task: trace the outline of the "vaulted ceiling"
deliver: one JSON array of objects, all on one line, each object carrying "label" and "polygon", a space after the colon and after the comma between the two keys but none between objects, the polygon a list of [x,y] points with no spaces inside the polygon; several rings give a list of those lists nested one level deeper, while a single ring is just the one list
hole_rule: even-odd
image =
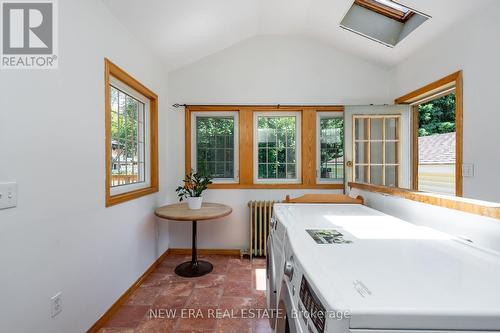
[{"label": "vaulted ceiling", "polygon": [[114,16],[161,58],[172,69],[188,64],[251,37],[259,35],[279,34],[304,36],[325,42],[337,48],[387,67],[392,66],[403,60],[427,42],[467,16],[483,7],[487,10],[488,3],[495,0],[402,0],[398,2],[433,17],[394,48],[389,48],[340,28],[339,23],[354,0],[167,0],[102,0]]}]

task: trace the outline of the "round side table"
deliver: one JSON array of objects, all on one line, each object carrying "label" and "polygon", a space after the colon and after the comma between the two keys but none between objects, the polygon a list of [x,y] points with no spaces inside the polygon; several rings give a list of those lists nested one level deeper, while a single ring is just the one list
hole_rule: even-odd
[{"label": "round side table", "polygon": [[210,262],[197,259],[197,221],[201,221],[210,220],[229,215],[232,211],[232,208],[224,204],[210,203],[203,203],[201,209],[195,210],[189,209],[186,203],[177,203],[160,207],[155,210],[155,215],[164,219],[179,221],[192,221],[192,257],[191,261],[185,262],[179,265],[175,268],[175,273],[180,276],[187,277],[198,277],[209,273],[213,270],[213,266]]}]

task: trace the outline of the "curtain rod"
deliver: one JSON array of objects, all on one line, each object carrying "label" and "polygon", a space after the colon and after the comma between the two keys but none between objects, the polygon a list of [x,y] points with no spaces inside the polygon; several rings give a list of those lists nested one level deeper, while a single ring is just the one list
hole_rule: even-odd
[{"label": "curtain rod", "polygon": [[[208,104],[200,104],[198,105],[194,104],[190,104],[189,105],[196,106],[226,106],[223,104],[216,104],[212,105]],[[176,108],[184,106],[183,107],[189,106],[187,105],[189,104],[183,104],[176,103],[172,105],[172,106]],[[236,104],[234,105],[249,106],[261,106],[261,104],[246,104],[248,105],[242,104]],[[280,104],[269,104],[269,106],[275,106],[279,107],[282,105]],[[234,104],[228,104],[228,106],[232,105]]]},{"label": "curtain rod", "polygon": [[210,105],[212,104],[182,104],[176,103],[171,106],[175,108],[190,106],[232,106],[236,105],[241,106],[246,106],[250,107],[255,106],[275,106],[279,108],[279,107],[284,106],[297,106],[293,104],[287,105],[286,103],[285,105],[279,104],[226,104],[228,105],[220,104],[216,104]]},{"label": "curtain rod", "polygon": [[[215,105],[203,104],[197,105],[195,104],[188,104],[193,106],[226,106],[223,104],[213,104]],[[177,108],[181,107],[185,107],[189,105],[176,103],[172,105],[172,107]],[[254,104],[256,105],[249,104],[247,105],[243,104],[239,104],[237,105],[246,106],[263,106],[260,104]],[[278,108],[282,106],[281,104],[270,104],[265,106],[277,106]],[[228,106],[230,106],[229,103]]]},{"label": "curtain rod", "polygon": [[[195,106],[225,106],[227,105],[221,104],[216,104],[212,105],[208,104],[182,104],[176,103],[171,106],[175,108],[183,107],[187,107],[188,105]],[[249,104],[238,104],[236,105],[252,107],[253,106],[275,106],[279,108],[282,106],[297,106],[297,105],[289,104],[291,105],[284,104],[286,105],[280,104],[253,104],[255,105]],[[393,104],[348,104],[344,105],[336,105],[339,106],[390,106]],[[310,106],[322,106],[321,104],[317,105],[313,105]],[[229,104],[226,106],[234,106],[233,104]],[[303,105],[298,105],[300,106],[305,106]],[[330,106],[332,105],[327,105]]]}]

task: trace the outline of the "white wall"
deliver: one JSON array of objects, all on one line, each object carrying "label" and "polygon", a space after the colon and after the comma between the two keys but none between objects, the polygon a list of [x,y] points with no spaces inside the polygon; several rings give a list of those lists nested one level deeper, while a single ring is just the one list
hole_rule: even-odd
[{"label": "white wall", "polygon": [[[169,73],[168,98],[171,103],[204,104],[374,104],[389,103],[393,97],[389,95],[389,73],[384,69],[361,60],[352,55],[343,53],[331,47],[309,39],[275,36],[265,36],[249,39],[186,67]],[[310,193],[314,191],[278,190],[208,190],[206,200],[230,204],[234,210],[230,216],[217,222],[199,223],[198,243],[201,248],[248,248],[248,211],[247,204],[248,200],[283,199],[287,193],[295,197],[305,192]],[[168,129],[170,145],[169,155],[176,156],[176,161],[172,166],[168,178],[169,201],[175,201],[174,189],[179,183],[184,171],[184,113],[182,108],[177,109],[171,108],[172,118]],[[170,247],[190,247],[190,225],[184,223],[170,222]]]},{"label": "white wall", "polygon": [[[104,207],[105,148],[104,143],[104,57],[108,57],[153,90],[159,95],[160,151],[161,174],[167,174],[166,135],[166,76],[159,62],[115,20],[99,0],[59,0],[59,69],[46,71],[0,71],[0,181],[17,181],[19,191],[18,208],[0,211],[0,332],[28,332],[69,333],[86,331],[114,302],[154,261],[157,255],[154,209],[166,197],[165,193],[145,197],[109,208]],[[50,297],[62,290],[63,311],[58,317],[50,318]],[[159,245],[162,252],[169,244],[165,231]],[[159,179],[164,190],[165,179]]]},{"label": "white wall", "polygon": [[463,179],[464,197],[500,202],[500,177],[498,177],[498,167],[500,163],[500,132],[497,127],[500,122],[500,112],[498,112],[498,95],[500,91],[499,69],[500,45],[497,41],[500,28],[500,2],[490,2],[486,9],[468,17],[454,26],[397,66],[394,70],[394,97],[400,96],[458,70],[463,69],[464,111],[464,136],[463,159],[464,163],[473,163],[475,171],[474,177]]},{"label": "white wall", "polygon": [[390,215],[395,216],[412,223],[433,228],[452,235],[471,240],[477,245],[488,249],[500,252],[500,222],[496,219],[490,218],[441,207],[426,204],[393,196],[377,193],[353,189],[350,194],[354,196],[359,195],[363,196],[366,205]]}]

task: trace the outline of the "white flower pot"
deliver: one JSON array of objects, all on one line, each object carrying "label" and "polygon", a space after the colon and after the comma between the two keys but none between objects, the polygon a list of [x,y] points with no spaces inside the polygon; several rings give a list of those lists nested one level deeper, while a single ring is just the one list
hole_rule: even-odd
[{"label": "white flower pot", "polygon": [[189,197],[187,198],[188,208],[192,210],[197,210],[201,208],[203,199],[202,197]]}]

